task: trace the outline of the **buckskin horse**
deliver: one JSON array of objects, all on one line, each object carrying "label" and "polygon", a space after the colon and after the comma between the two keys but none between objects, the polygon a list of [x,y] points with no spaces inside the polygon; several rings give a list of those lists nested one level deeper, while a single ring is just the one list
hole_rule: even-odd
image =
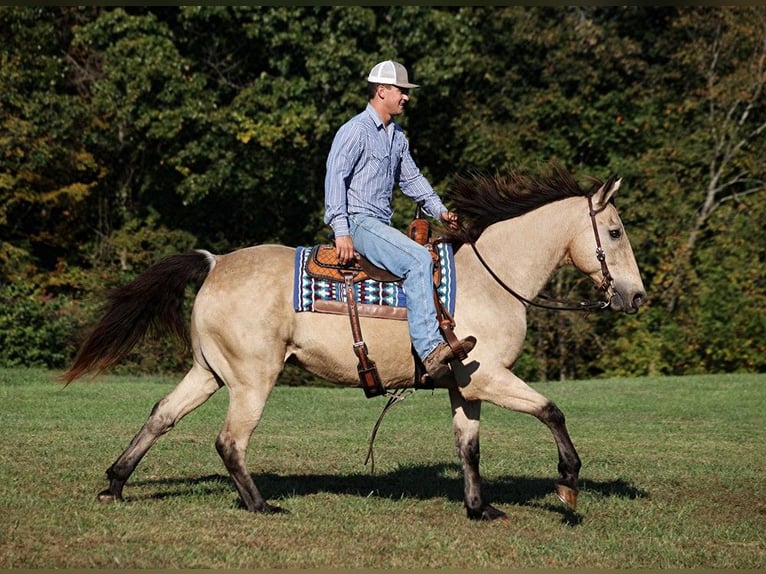
[{"label": "buckskin horse", "polygon": [[[505,517],[505,513],[489,504],[482,495],[479,468],[479,429],[481,401],[534,416],[550,429],[557,447],[559,477],[554,484],[555,493],[573,512],[576,508],[581,462],[567,430],[562,410],[511,372],[525,340],[527,310],[558,266],[572,265],[591,279],[604,296],[597,307],[634,314],[646,297],[632,248],[612,198],[622,181],[612,177],[604,182],[593,179],[583,186],[562,166],[553,166],[549,173],[534,175],[474,175],[458,178],[448,196],[462,220],[461,229],[451,236],[456,274],[455,335],[476,335],[478,345],[464,362],[454,361],[449,376],[434,382],[436,388],[446,388],[450,398],[456,444],[464,477],[464,502],[469,518],[486,520]],[[131,282],[111,293],[102,318],[84,341],[70,369],[62,377],[68,383],[85,374],[102,372],[125,357],[153,324],[188,340],[190,330],[182,311],[183,292],[190,281],[201,283],[192,308],[190,338],[193,365],[177,386],[153,407],[146,422],[107,472],[108,487],[98,495],[101,501],[122,500],[124,484],[156,440],[225,385],[230,393],[228,411],[215,445],[247,511],[280,512],[260,492],[246,466],[246,448],[284,365],[289,360],[317,376],[342,385],[359,386],[356,357],[351,350],[348,316],[295,312],[292,299],[295,248],[267,243],[218,256],[201,249],[173,255],[150,267]],[[388,390],[414,387],[413,362],[406,322],[379,318],[361,318],[366,341],[376,357],[382,384]]]}]

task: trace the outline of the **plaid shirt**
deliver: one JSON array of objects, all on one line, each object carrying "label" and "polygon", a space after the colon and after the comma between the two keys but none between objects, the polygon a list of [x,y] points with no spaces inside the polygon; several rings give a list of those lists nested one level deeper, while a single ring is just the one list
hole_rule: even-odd
[{"label": "plaid shirt", "polygon": [[389,224],[393,215],[392,200],[394,186],[398,184],[403,193],[418,202],[424,201],[423,210],[436,220],[446,208],[427,180],[421,173],[410,154],[408,141],[401,127],[392,121],[387,129],[372,106],[368,104],[366,109],[343,125],[336,134],[326,163],[325,194],[325,223],[331,225],[336,236],[349,235],[348,214],[367,214]]}]

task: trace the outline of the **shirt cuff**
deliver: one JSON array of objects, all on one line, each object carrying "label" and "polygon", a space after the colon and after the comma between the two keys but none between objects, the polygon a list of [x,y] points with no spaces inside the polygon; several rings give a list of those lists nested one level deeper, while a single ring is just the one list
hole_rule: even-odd
[{"label": "shirt cuff", "polygon": [[350,229],[347,216],[339,216],[333,220],[331,226],[333,230],[335,237],[347,236],[350,235]]}]

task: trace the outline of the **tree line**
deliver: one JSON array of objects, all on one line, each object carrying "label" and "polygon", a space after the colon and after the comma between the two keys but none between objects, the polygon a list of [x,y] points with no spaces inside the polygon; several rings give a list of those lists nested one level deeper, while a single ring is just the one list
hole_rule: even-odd
[{"label": "tree line", "polygon": [[[374,63],[388,58],[404,62],[419,85],[401,119],[420,167],[444,198],[453,178],[470,173],[538,172],[557,161],[583,180],[617,174],[625,179],[617,199],[650,299],[637,317],[531,311],[526,351],[516,367],[529,380],[743,371],[762,372],[766,367],[766,232],[764,228],[766,177],[766,7],[422,7],[105,6],[0,7],[0,365],[65,366],[96,315],[106,290],[129,280],[166,255],[196,246],[220,253],[263,242],[304,245],[328,241],[329,229],[322,223],[324,164],[335,129],[366,105],[365,76]],[[131,357],[131,368],[153,371],[185,368],[184,352],[166,341],[149,341]],[[572,271],[561,270],[546,289],[559,298],[592,298],[592,285]],[[415,208],[399,193],[395,225],[406,226]]]}]

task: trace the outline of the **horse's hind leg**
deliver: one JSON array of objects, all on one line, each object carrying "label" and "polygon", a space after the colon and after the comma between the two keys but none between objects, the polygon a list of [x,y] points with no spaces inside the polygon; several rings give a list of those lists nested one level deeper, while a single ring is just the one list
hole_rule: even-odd
[{"label": "horse's hind leg", "polygon": [[155,404],[148,419],[123,452],[106,472],[110,485],[98,495],[99,500],[104,501],[122,500],[122,491],[125,484],[143,457],[159,437],[171,430],[181,418],[205,402],[221,386],[211,372],[197,363],[193,367],[171,393]]},{"label": "horse's hind leg", "polygon": [[274,364],[270,369],[261,363],[260,368],[250,365],[247,376],[227,373],[225,376],[230,395],[227,416],[223,427],[216,440],[216,448],[236,487],[245,508],[252,512],[276,513],[283,510],[268,503],[257,488],[246,466],[246,451],[252,433],[260,421],[268,397],[283,367],[283,364]]},{"label": "horse's hind leg", "polygon": [[481,491],[481,480],[479,471],[480,453],[479,433],[481,404],[479,400],[471,401],[465,400],[457,389],[450,389],[449,393],[451,402],[456,445],[464,476],[464,501],[468,518],[478,520],[490,520],[507,517],[505,513],[484,502]]}]

